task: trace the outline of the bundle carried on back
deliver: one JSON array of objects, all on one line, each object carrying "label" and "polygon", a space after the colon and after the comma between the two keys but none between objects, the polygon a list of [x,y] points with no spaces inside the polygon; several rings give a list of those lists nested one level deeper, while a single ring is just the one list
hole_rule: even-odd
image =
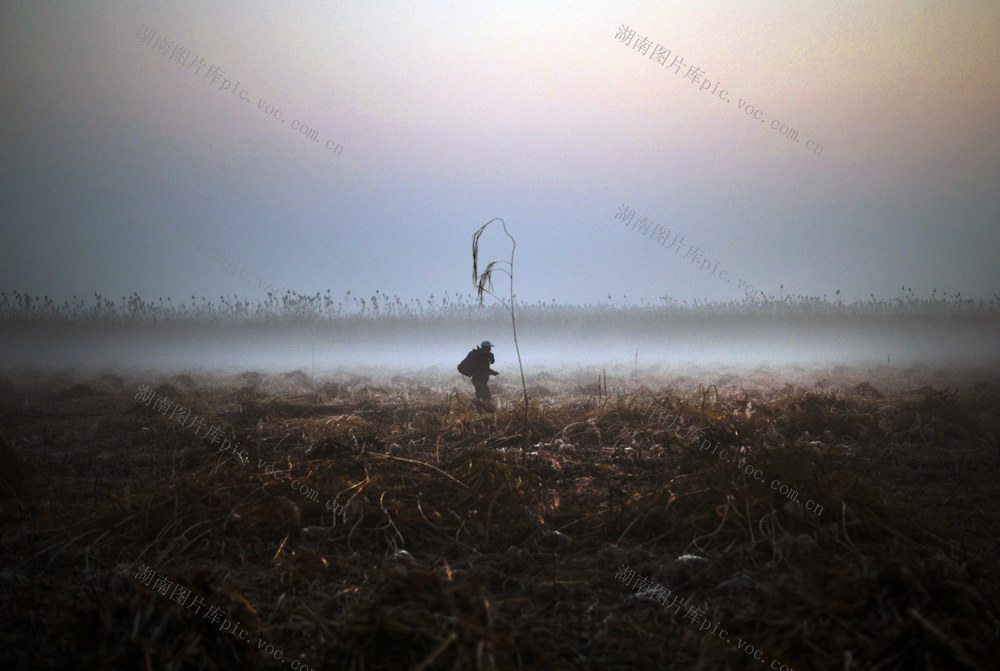
[{"label": "bundle carried on back", "polygon": [[458,366],[458,370],[462,375],[470,377],[477,377],[475,376],[487,377],[498,374],[489,367],[496,361],[491,351],[492,345],[488,340],[483,342],[480,346],[470,351]]},{"label": "bundle carried on back", "polygon": [[458,371],[464,376],[472,377],[474,371],[473,356],[475,350],[471,350],[466,356],[458,365]]}]

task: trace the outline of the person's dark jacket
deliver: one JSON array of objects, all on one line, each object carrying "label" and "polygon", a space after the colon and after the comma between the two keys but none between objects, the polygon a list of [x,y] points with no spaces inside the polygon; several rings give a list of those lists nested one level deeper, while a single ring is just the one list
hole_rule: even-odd
[{"label": "person's dark jacket", "polygon": [[469,352],[467,359],[469,363],[468,369],[471,371],[471,377],[488,377],[499,373],[495,372],[490,367],[495,361],[493,353],[482,347],[477,347]]}]

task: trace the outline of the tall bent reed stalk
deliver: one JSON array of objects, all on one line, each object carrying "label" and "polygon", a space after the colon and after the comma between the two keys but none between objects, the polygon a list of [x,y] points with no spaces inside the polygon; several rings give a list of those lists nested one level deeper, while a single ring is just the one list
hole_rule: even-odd
[{"label": "tall bent reed stalk", "polygon": [[[512,325],[513,337],[518,360],[523,393],[524,413],[524,420],[523,439],[525,449],[528,444],[528,398],[522,362],[517,338],[513,288],[514,256],[516,248],[516,241],[508,232],[504,221],[500,218],[494,218],[482,226],[474,233],[472,246],[473,266],[473,279],[480,305],[482,305],[484,293],[494,298],[510,312]],[[498,220],[502,225],[504,234],[512,241],[512,247],[510,261],[491,261],[480,275],[478,271],[478,252],[479,238],[488,226]],[[500,272],[508,275],[510,287],[509,302],[504,301],[492,292],[492,276],[494,272]],[[504,269],[503,264],[509,267]]]}]

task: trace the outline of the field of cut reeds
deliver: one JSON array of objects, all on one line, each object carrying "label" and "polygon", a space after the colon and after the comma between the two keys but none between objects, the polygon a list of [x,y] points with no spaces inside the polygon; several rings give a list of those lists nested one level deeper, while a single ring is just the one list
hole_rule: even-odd
[{"label": "field of cut reeds", "polygon": [[755,370],[661,376],[630,371],[529,374],[529,436],[513,380],[496,414],[473,409],[468,384],[450,371],[392,377],[247,372],[239,375],[81,375],[71,371],[9,370],[0,384],[0,667],[24,669],[539,669],[793,669],[804,671],[1000,669],[999,475],[1000,384],[996,370],[885,366],[877,369]]}]

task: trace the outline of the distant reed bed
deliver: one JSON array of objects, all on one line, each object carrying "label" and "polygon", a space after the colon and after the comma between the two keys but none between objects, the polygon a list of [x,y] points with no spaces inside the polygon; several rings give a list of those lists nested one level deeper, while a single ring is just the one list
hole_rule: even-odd
[{"label": "distant reed bed", "polygon": [[[217,301],[192,296],[187,302],[173,302],[170,297],[147,301],[136,293],[116,300],[95,293],[90,301],[76,297],[58,304],[47,296],[37,297],[16,291],[0,293],[0,324],[145,324],[168,325],[217,323],[264,324],[291,326],[369,324],[374,321],[443,325],[479,320],[485,321],[504,320],[506,313],[501,305],[482,305],[470,294],[445,294],[407,301],[378,292],[368,297],[355,297],[349,291],[338,301],[328,292],[309,295],[288,291],[283,295],[269,294],[266,300],[252,301],[235,296],[219,296]],[[624,319],[633,327],[725,322],[729,320],[773,322],[776,318],[806,322],[839,322],[883,316],[944,322],[957,318],[995,320],[1000,313],[1000,296],[976,300],[934,291],[929,298],[919,298],[910,290],[901,291],[900,297],[841,300],[838,290],[833,299],[823,296],[790,295],[752,300],[722,302],[678,301],[664,297],[659,302],[628,305],[609,303],[565,304],[539,302],[518,304],[526,322],[536,326],[579,327],[606,324],[609,318]]]}]

